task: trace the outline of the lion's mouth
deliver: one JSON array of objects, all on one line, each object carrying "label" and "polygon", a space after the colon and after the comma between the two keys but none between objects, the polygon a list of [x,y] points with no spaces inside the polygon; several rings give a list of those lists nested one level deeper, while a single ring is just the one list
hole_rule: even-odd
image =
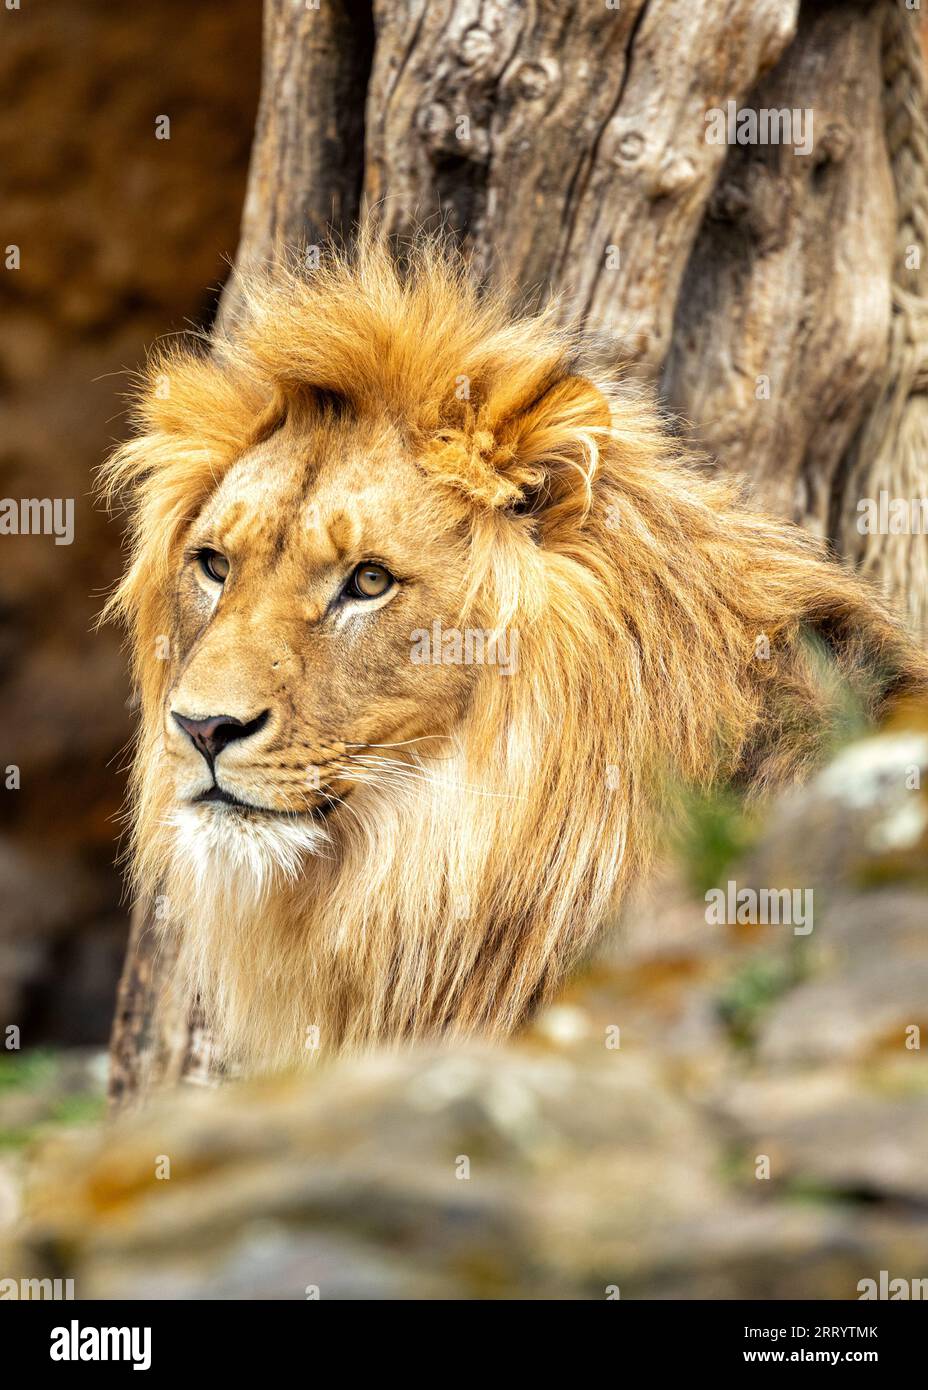
[{"label": "lion's mouth", "polygon": [[214,803],[227,806],[250,815],[261,815],[288,819],[292,820],[304,818],[326,819],[336,807],[337,803],[332,801],[301,811],[290,811],[267,807],[244,801],[214,783],[212,787],[193,798],[192,804],[197,805]]}]

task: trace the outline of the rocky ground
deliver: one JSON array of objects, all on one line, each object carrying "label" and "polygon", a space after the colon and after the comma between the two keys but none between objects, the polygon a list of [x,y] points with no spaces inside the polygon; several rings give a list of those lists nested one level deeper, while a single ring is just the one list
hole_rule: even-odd
[{"label": "rocky ground", "polygon": [[[716,808],[694,816],[695,829],[672,882],[654,891],[525,1036],[502,1048],[426,1049],[340,1062],[308,1075],[169,1096],[117,1125],[58,1132],[18,1167],[27,1173],[24,1213],[0,1258],[0,1275],[70,1275],[79,1297],[442,1298],[856,1298],[861,1279],[928,1277],[928,780],[928,734],[916,724],[849,748],[810,788],[781,804],[761,829]],[[798,934],[788,925],[716,926],[706,922],[705,889],[731,879],[740,887],[785,886],[814,891],[812,931]]]}]

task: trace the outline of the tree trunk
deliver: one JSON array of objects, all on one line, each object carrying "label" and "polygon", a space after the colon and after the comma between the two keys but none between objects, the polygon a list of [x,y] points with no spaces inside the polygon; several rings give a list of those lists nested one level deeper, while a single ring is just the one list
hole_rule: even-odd
[{"label": "tree trunk", "polygon": [[[911,245],[921,254],[926,220],[924,107],[916,15],[888,0],[771,0],[478,0],[357,0],[317,0],[319,8],[266,0],[264,77],[237,267],[266,263],[296,244],[347,232],[363,209],[399,238],[437,217],[459,242],[480,279],[507,286],[522,303],[537,304],[559,295],[559,314],[608,335],[630,370],[652,381],[718,467],[748,475],[765,504],[828,537],[913,602],[924,592],[924,537],[896,537],[899,547],[862,542],[853,518],[877,460],[891,479],[905,434],[908,482],[925,491],[928,368],[917,276],[908,264]],[[116,1103],[154,1082],[216,1069],[207,1041],[185,1021],[181,986],[171,981],[170,958],[152,956],[143,911],[133,931],[113,1045]],[[803,156],[790,144],[722,144],[707,139],[708,112],[736,108],[812,111],[812,149]],[[239,290],[235,273],[224,295],[220,322],[232,326]]]},{"label": "tree trunk", "polygon": [[131,1108],[155,1088],[179,1081],[210,1085],[224,1070],[196,1006],[175,970],[176,949],[169,937],[161,938],[151,905],[140,901],[133,909],[127,954],[118,991],[111,1039],[108,1096],[111,1109]]}]

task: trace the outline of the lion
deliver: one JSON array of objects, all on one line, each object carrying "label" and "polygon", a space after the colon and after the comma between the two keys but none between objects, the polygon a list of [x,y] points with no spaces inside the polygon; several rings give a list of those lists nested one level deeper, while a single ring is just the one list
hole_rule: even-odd
[{"label": "lion", "polygon": [[106,610],[127,622],[141,716],[132,783],[132,870],[135,893],[158,898],[164,929],[179,941],[179,967],[229,1056],[245,1067],[276,1067],[328,1052],[430,1037],[503,1036],[527,1020],[604,928],[655,860],[681,788],[734,787],[753,799],[805,778],[825,757],[848,689],[873,722],[896,700],[928,690],[928,661],[870,590],[797,527],[752,509],[739,484],[712,473],[665,424],[652,398],[546,312],[514,314],[503,295],[477,290],[459,259],[431,238],[399,260],[372,235],[352,251],[330,251],[316,272],[287,267],[246,278],[241,319],[206,345],[163,349],[151,359],[137,396],[135,434],[105,466],[104,489],[129,509],[129,565]]}]

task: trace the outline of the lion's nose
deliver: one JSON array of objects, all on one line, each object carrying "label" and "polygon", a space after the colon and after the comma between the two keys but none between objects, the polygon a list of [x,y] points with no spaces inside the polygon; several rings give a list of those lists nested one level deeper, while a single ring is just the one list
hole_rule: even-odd
[{"label": "lion's nose", "polygon": [[267,722],[269,711],[265,710],[250,721],[244,721],[234,716],[223,714],[194,719],[172,710],[172,717],[189,738],[211,767],[219,754],[229,743],[247,738],[259,731]]}]

